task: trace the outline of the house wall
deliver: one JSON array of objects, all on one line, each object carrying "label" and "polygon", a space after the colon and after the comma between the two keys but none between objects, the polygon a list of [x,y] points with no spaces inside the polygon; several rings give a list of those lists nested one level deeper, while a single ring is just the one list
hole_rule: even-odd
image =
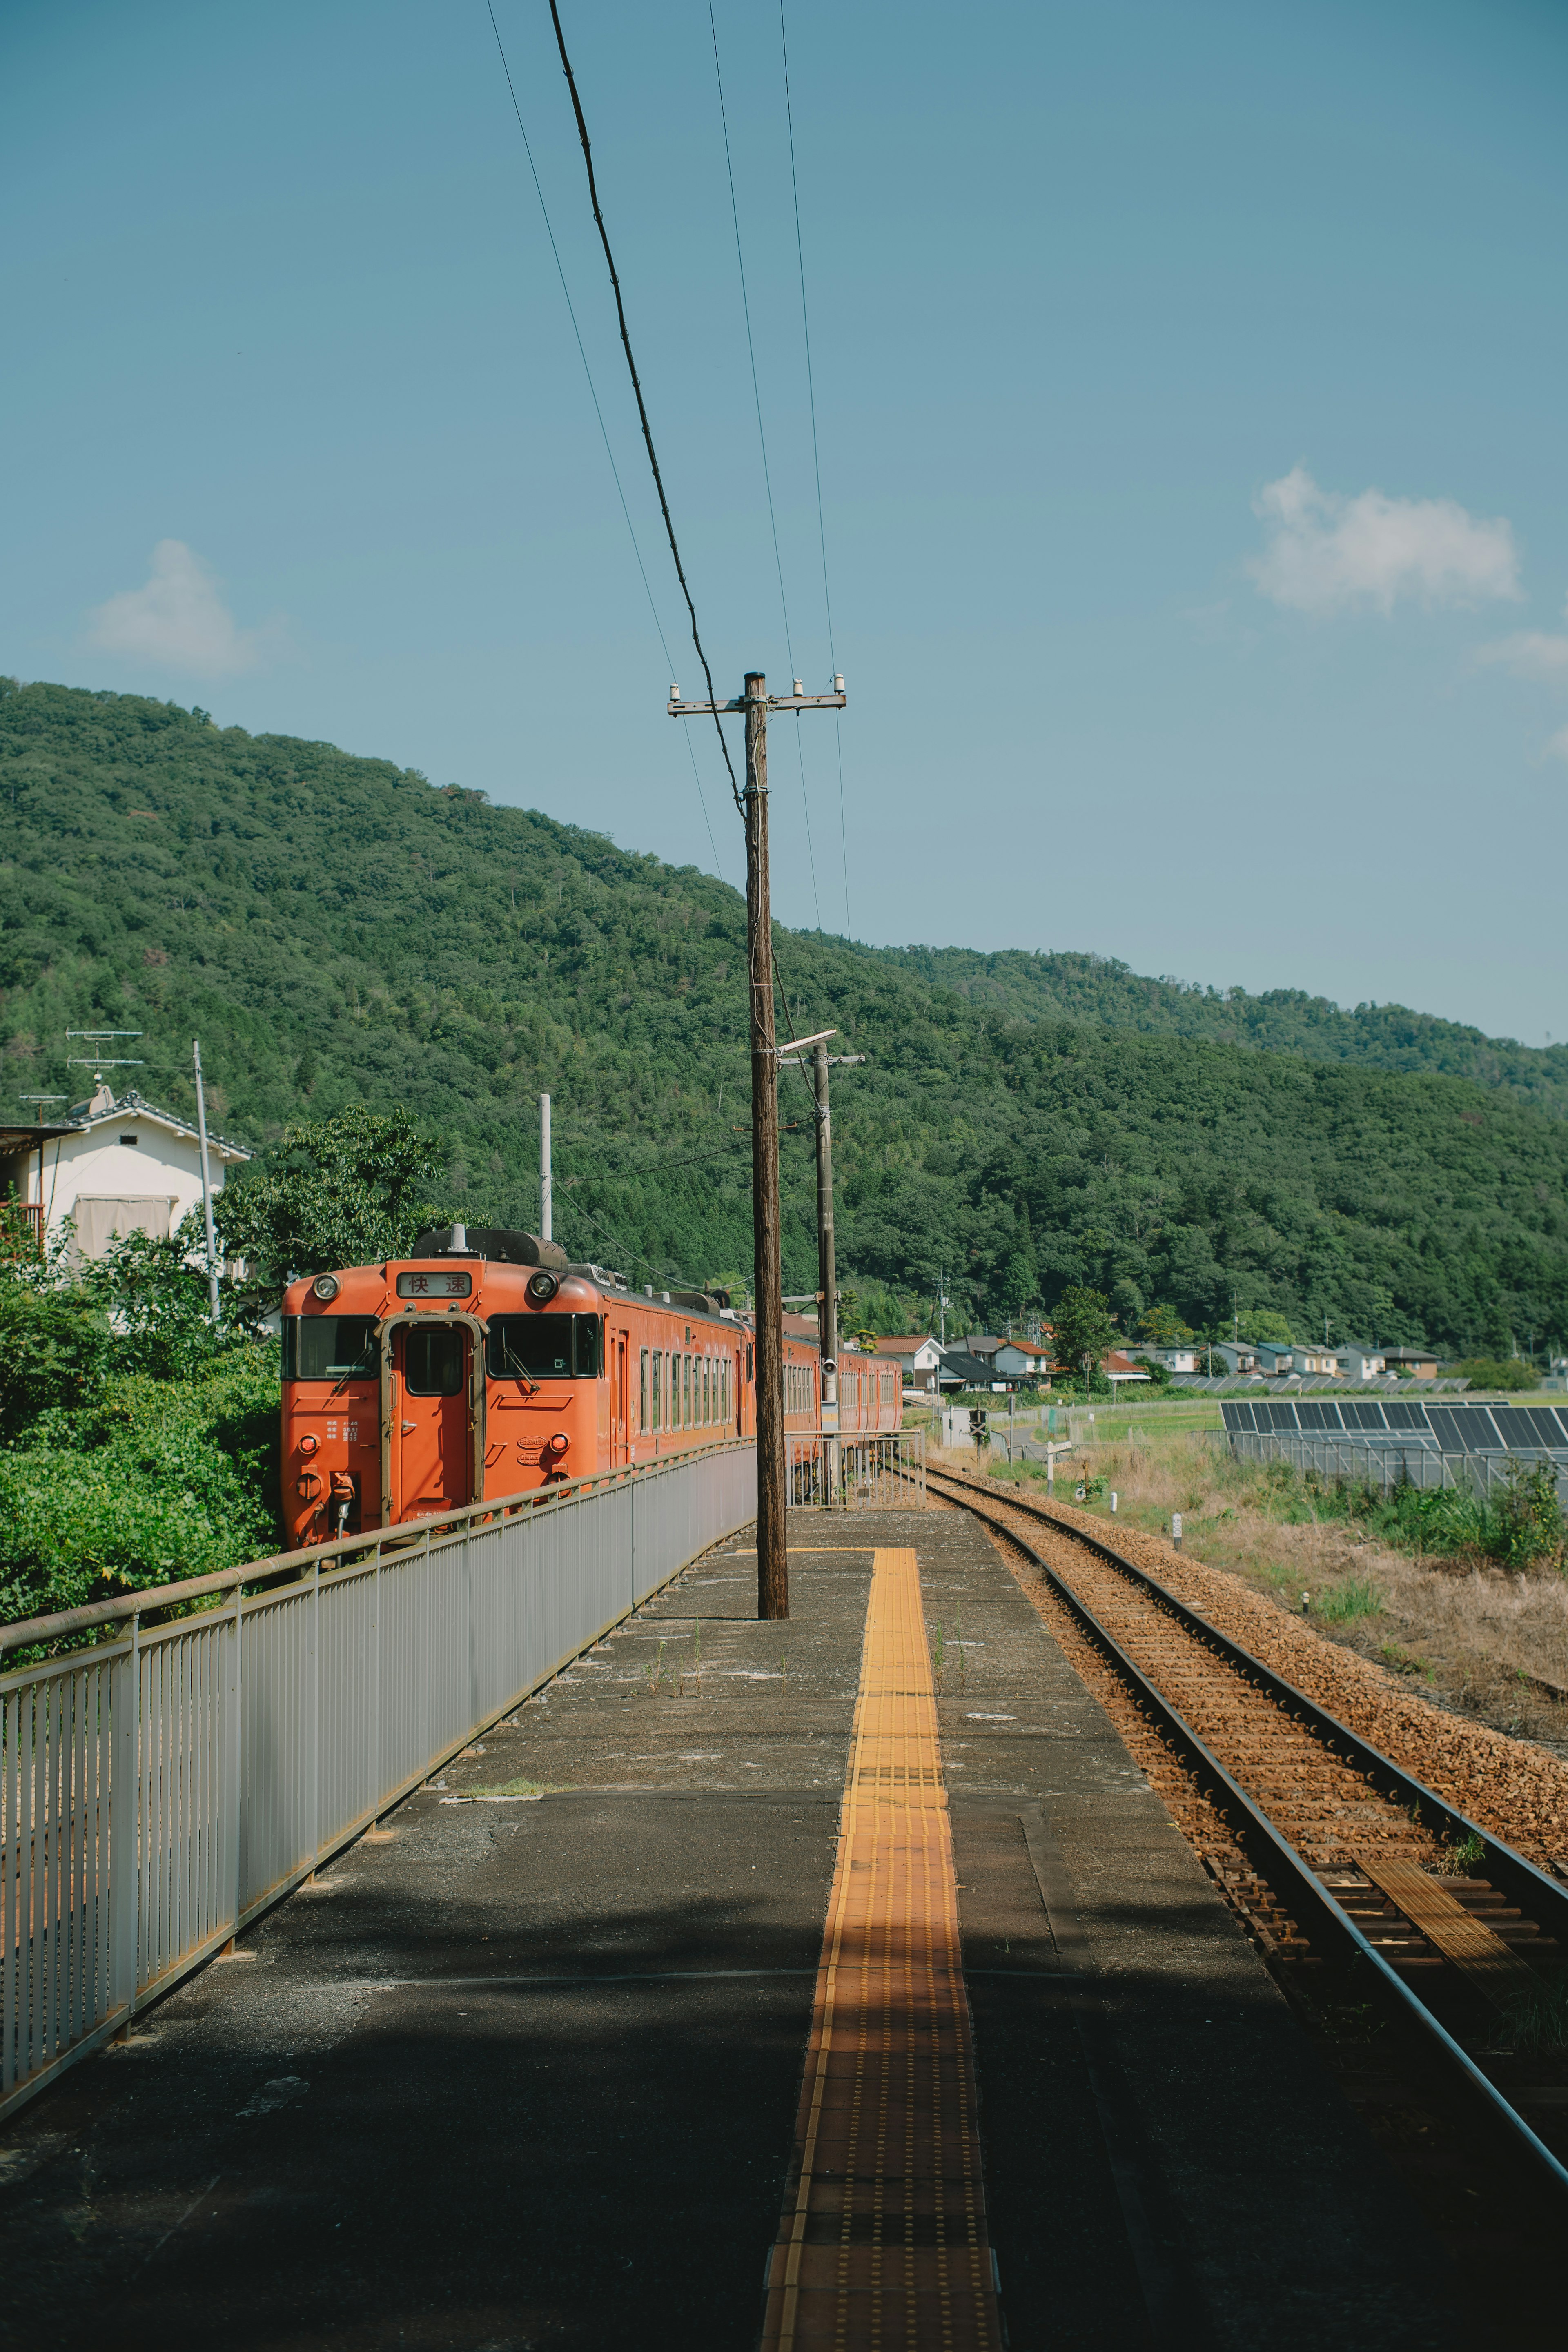
[{"label": "house wall", "polygon": [[[199,1142],[195,1138],[185,1138],[139,1113],[127,1112],[85,1134],[63,1137],[45,1149],[43,1197],[47,1238],[58,1238],[68,1218],[121,1230],[174,1231],[186,1213],[202,1202]],[[156,1203],[145,1215],[100,1212],[94,1218],[86,1204],[92,1199]],[[222,1189],[226,1154],[220,1146],[209,1144],[209,1163],[215,1197]],[[90,1255],[100,1255],[106,1234],[85,1237]],[[31,1160],[32,1198],[37,1198],[37,1160]],[[140,1139],[134,1147],[121,1144],[119,1137],[134,1133]]]}]

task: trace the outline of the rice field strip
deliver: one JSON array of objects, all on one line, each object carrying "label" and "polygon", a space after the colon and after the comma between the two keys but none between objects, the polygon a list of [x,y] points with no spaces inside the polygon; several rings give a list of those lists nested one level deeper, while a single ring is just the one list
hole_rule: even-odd
[{"label": "rice field strip", "polygon": [[[1513,2103],[1529,2095],[1500,2086],[1483,2067],[1495,2001],[1549,1979],[1530,1966],[1530,1949],[1557,1961],[1568,1949],[1568,1892],[1504,1842],[1489,1835],[1125,1557],[1044,1505],[1006,1498],[953,1471],[927,1467],[931,1496],[971,1512],[1023,1555],[1179,1762],[1192,1798],[1177,1820],[1272,1953],[1285,1961],[1356,1961],[1383,2006],[1416,2031],[1489,2122],[1561,2191],[1568,2191],[1568,2168]],[[1074,1547],[1070,1577],[1026,1539],[1042,1528]],[[1436,2010],[1463,2011],[1468,1998],[1477,2018],[1457,2020],[1463,2042]]]}]

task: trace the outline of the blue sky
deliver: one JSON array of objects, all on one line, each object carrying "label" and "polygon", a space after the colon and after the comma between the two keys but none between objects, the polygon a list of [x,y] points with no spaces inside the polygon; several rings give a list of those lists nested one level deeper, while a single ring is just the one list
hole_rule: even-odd
[{"label": "blue sky", "polygon": [[[834,720],[801,721],[811,850],[791,721],[773,744],[777,912],[875,940],[1097,950],[1148,972],[1406,1003],[1536,1042],[1568,1034],[1568,931],[1560,916],[1568,741],[1568,466],[1564,439],[1568,11],[1517,0],[1333,5],[830,5],[786,0],[836,647],[847,683],[841,842]],[[12,0],[3,26],[6,473],[0,668],[201,703],[225,723],[334,740],[710,868],[741,879],[740,837],[711,742],[694,739],[705,818],[544,232],[483,0],[273,0],[268,8]],[[762,474],[705,0],[563,0],[640,366],[710,652],[725,691],[754,663],[784,684],[790,667]],[[808,686],[829,671],[774,0],[714,0],[792,640]],[[637,431],[544,0],[495,5],[676,677],[698,681]]]}]

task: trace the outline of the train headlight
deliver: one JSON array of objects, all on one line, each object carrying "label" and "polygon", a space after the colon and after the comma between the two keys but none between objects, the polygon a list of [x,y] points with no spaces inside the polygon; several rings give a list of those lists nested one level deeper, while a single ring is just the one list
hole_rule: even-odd
[{"label": "train headlight", "polygon": [[323,1274],[315,1278],[312,1286],[314,1297],[328,1303],[338,1296],[341,1286],[337,1277],[330,1274]]},{"label": "train headlight", "polygon": [[312,1455],[318,1451],[320,1440],[313,1434],[308,1433],[299,1441],[299,1452],[308,1457]]},{"label": "train headlight", "polygon": [[567,1451],[570,1441],[567,1433],[556,1432],[548,1442],[548,1451],[558,1459]]},{"label": "train headlight", "polygon": [[552,1274],[541,1270],[531,1276],[526,1286],[526,1296],[535,1306],[544,1306],[554,1297],[560,1286],[558,1278]]}]

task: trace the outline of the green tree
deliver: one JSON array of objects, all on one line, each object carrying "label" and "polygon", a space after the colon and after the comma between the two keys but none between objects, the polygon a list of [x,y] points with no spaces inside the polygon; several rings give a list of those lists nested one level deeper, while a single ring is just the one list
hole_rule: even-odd
[{"label": "green tree", "polygon": [[245,1258],[254,1281],[271,1286],[297,1276],[407,1254],[423,1225],[446,1221],[426,1200],[423,1188],[446,1168],[447,1154],[439,1140],[417,1129],[403,1108],[380,1115],[357,1107],[321,1121],[297,1124],[285,1130],[279,1153],[263,1171],[226,1186],[216,1203],[226,1256]]},{"label": "green tree", "polygon": [[1162,1302],[1148,1308],[1139,1319],[1137,1327],[1142,1341],[1152,1347],[1174,1347],[1195,1337],[1193,1330],[1182,1318],[1174,1307]]},{"label": "green tree", "polygon": [[1116,1342],[1118,1336],[1105,1294],[1089,1286],[1074,1286],[1065,1289],[1051,1314],[1057,1360],[1081,1376],[1087,1358],[1091,1367],[1089,1378]]},{"label": "green tree", "polygon": [[1289,1317],[1273,1310],[1258,1307],[1242,1310],[1234,1327],[1216,1326],[1216,1336],[1228,1339],[1233,1327],[1240,1339],[1255,1343],[1268,1341],[1289,1343],[1292,1338]]},{"label": "green tree", "polygon": [[112,1239],[101,1260],[82,1262],[75,1276],[82,1296],[110,1314],[116,1336],[115,1370],[145,1373],[160,1379],[188,1378],[222,1353],[241,1333],[236,1320],[212,1324],[207,1278],[200,1264],[191,1261],[205,1255],[205,1231],[200,1210],[192,1210],[174,1235],[160,1237],[136,1233]]}]

